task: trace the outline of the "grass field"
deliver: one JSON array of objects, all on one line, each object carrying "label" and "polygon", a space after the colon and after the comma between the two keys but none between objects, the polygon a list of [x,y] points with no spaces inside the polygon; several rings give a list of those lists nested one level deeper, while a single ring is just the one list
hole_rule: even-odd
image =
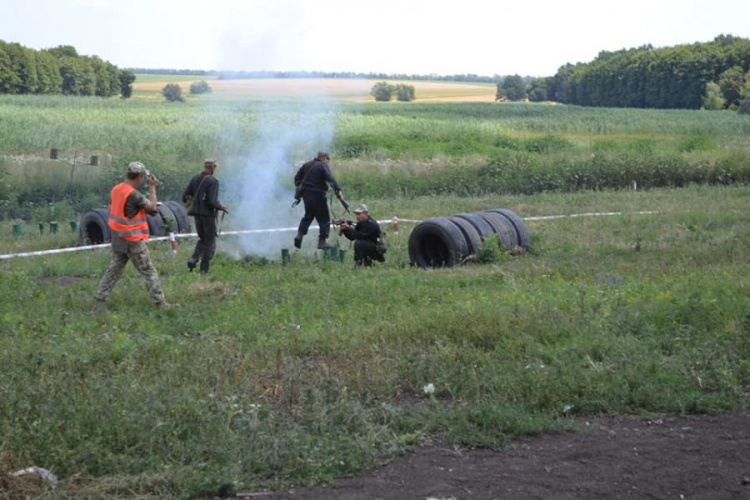
[{"label": "grass field", "polygon": [[[130,160],[141,159],[160,176],[159,198],[174,199],[205,156],[217,156],[226,167],[221,176],[242,168],[252,144],[289,138],[277,174],[287,181],[297,162],[326,146],[334,153],[332,166],[351,202],[367,201],[376,217],[410,219],[504,207],[526,216],[612,211],[655,211],[659,214],[528,222],[533,251],[517,258],[495,250],[486,263],[426,272],[409,267],[406,245],[409,230],[392,237],[386,266],[352,270],[351,253],[343,266],[320,259],[308,245],[288,265],[240,251],[225,237],[209,278],[186,273],[187,243],[175,259],[167,246],[154,243],[152,252],[169,301],[180,306],[167,312],[154,311],[136,273],[130,268],[104,311],[91,315],[92,296],[108,261],[107,251],[0,261],[0,496],[53,498],[200,497],[303,484],[330,483],[406,452],[425,435],[456,445],[498,448],[512,437],[575,427],[574,416],[716,413],[750,406],[750,231],[747,224],[750,172],[750,118],[727,112],[619,110],[546,105],[442,102],[365,104],[342,100],[311,108],[298,99],[251,98],[258,88],[224,98],[192,99],[180,106],[142,97],[128,101],[36,96],[0,96],[0,253],[70,245],[76,240],[66,223],[83,210],[104,204],[109,190]],[[62,481],[53,493],[33,479],[11,481],[4,473],[33,465],[52,469]],[[71,183],[68,158],[99,154],[102,167],[80,167]],[[324,146],[311,135],[286,135],[307,128],[332,130]],[[38,235],[37,221],[62,223],[58,235]],[[11,223],[27,221],[25,237],[11,238]],[[60,148],[61,162],[46,159],[50,147]],[[434,396],[423,393],[424,384],[435,384]]]},{"label": "grass field", "polygon": [[[197,99],[230,100],[239,99],[262,100],[290,100],[324,95],[333,100],[356,102],[369,102],[374,99],[368,94],[377,80],[339,79],[266,79],[220,80],[192,76],[139,74],[133,86],[135,98],[162,99],[161,90],[167,83],[179,83],[187,95],[191,83],[202,79],[209,80],[213,93],[209,96],[202,96]],[[496,88],[494,84],[458,82],[420,81],[406,81],[388,80],[394,84],[403,83],[415,86],[418,101],[427,102],[453,101],[458,102],[494,102]]]},{"label": "grass field", "polygon": [[[295,166],[322,148],[332,150],[335,169],[352,197],[386,197],[446,194],[474,195],[626,188],[634,181],[643,188],[703,184],[724,185],[750,182],[750,118],[736,113],[587,108],[538,104],[454,103],[355,103],[324,101],[256,101],[240,98],[212,100],[196,99],[182,105],[138,98],[130,101],[40,96],[1,96],[0,105],[0,218],[31,220],[43,213],[48,202],[68,199],[68,211],[79,212],[104,204],[109,187],[129,161],[141,160],[154,169],[163,181],[160,193],[165,199],[176,199],[188,177],[206,156],[216,156],[224,165],[242,166],[250,150],[280,140],[290,143],[280,162],[272,166],[287,183]],[[64,177],[70,174],[69,163],[45,160],[52,148],[58,148],[62,160],[98,154],[103,164],[98,175],[77,176],[72,183]]]},{"label": "grass field", "polygon": [[[183,246],[176,260],[166,246],[155,245],[153,253],[168,299],[181,307],[167,312],[154,311],[135,271],[128,270],[105,312],[90,315],[91,298],[108,259],[106,252],[1,262],[0,299],[3,303],[0,396],[0,473],[34,464],[52,469],[62,480],[57,494],[90,498],[200,496],[331,481],[399,455],[426,434],[464,446],[498,447],[514,436],[574,427],[573,415],[714,413],[747,406],[750,383],[750,275],[750,232],[745,220],[749,188],[694,188],[689,189],[479,198],[438,197],[371,201],[378,209],[419,217],[505,206],[527,215],[617,210],[658,210],[658,215],[529,222],[534,252],[522,257],[500,256],[496,263],[429,272],[408,268],[405,248],[406,234],[393,238],[386,267],[353,271],[349,260],[343,265],[311,260],[311,249],[294,256],[290,266],[253,258],[234,260],[219,255],[209,279],[186,273],[183,262],[189,250]],[[45,492],[33,481],[0,483],[7,495]],[[426,397],[421,386],[434,383],[436,394]]]}]

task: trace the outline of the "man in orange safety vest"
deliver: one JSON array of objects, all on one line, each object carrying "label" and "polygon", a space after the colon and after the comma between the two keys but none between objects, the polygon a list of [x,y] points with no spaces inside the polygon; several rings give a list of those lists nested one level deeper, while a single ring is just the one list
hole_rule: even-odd
[{"label": "man in orange safety vest", "polygon": [[[170,307],[163,294],[158,273],[152,263],[146,242],[149,237],[147,214],[157,214],[156,184],[157,180],[141,162],[134,162],[129,165],[125,180],[113,187],[110,197],[108,224],[111,232],[112,249],[109,266],[102,279],[95,297],[96,306],[102,305],[121,277],[127,262],[131,260],[145,282],[152,300],[158,309],[166,309]],[[146,197],[137,190],[147,177],[149,185],[149,198]]]}]

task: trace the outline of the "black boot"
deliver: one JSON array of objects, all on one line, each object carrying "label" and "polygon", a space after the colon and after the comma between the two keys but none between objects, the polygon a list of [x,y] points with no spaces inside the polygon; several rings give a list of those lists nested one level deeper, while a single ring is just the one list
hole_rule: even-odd
[{"label": "black boot", "polygon": [[294,239],[294,244],[295,248],[299,249],[301,248],[302,240],[304,236],[304,235],[299,232],[298,232]]},{"label": "black boot", "polygon": [[325,237],[319,237],[319,239],[317,249],[322,250],[328,250],[333,248],[333,246],[329,245],[326,240],[328,239]]}]

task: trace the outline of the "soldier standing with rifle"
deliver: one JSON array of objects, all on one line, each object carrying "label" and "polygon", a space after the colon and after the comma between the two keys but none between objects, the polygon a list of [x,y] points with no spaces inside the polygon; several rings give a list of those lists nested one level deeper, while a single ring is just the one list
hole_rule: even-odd
[{"label": "soldier standing with rifle", "polygon": [[330,156],[327,152],[319,152],[316,158],[302,165],[295,176],[294,181],[296,187],[295,200],[295,206],[300,200],[304,201],[305,213],[300,223],[297,234],[294,239],[294,246],[299,249],[313,219],[317,220],[319,227],[319,238],[317,248],[324,250],[332,248],[327,242],[330,232],[330,216],[326,198],[329,183],[338,199],[347,207],[342,192],[329,168]]},{"label": "soldier standing with rifle", "polygon": [[[141,162],[134,162],[129,165],[125,180],[111,189],[108,224],[112,235],[112,249],[109,266],[101,281],[99,288],[95,296],[95,311],[101,308],[120,278],[128,261],[132,261],[145,283],[152,300],[158,309],[166,309],[170,307],[163,294],[158,273],[152,263],[146,242],[149,238],[149,230],[146,214],[157,214],[156,177],[149,172]],[[138,191],[139,186],[148,178],[149,192],[148,199]]]},{"label": "soldier standing with rifle", "polygon": [[206,159],[204,163],[204,171],[192,178],[183,194],[183,203],[190,202],[193,210],[189,210],[189,215],[194,215],[196,230],[199,238],[192,255],[186,264],[191,273],[200,260],[200,273],[208,273],[210,266],[210,262],[214,255],[216,249],[217,227],[217,219],[218,211],[227,212],[226,207],[218,200],[219,181],[213,176],[218,166],[214,159]]}]

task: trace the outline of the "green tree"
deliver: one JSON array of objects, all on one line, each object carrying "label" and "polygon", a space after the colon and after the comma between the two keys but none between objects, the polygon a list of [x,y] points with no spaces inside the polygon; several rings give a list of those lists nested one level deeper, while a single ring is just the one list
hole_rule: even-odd
[{"label": "green tree", "polygon": [[734,66],[721,74],[719,78],[719,85],[722,94],[728,106],[738,105],[742,96],[742,91],[745,84],[745,73],[742,68],[738,66]]},{"label": "green tree", "polygon": [[740,103],[737,109],[738,114],[750,115],[750,96],[748,96],[743,99]]},{"label": "green tree", "polygon": [[211,93],[212,89],[207,81],[202,80],[191,83],[190,88],[190,94],[194,94],[196,95],[200,94]]},{"label": "green tree", "polygon": [[527,89],[522,77],[519,75],[511,75],[504,78],[502,82],[497,85],[496,100],[520,101],[527,97]]},{"label": "green tree", "polygon": [[655,49],[651,45],[611,52],[601,52],[592,62],[562,66],[550,81],[548,94],[550,99],[565,103],[595,106],[696,109],[702,107],[707,83],[719,81],[721,75],[725,75],[720,85],[726,92],[728,104],[737,104],[737,81],[750,67],[750,40],[729,35],[720,35],[715,41]]},{"label": "green tree", "polygon": [[726,102],[722,94],[719,84],[712,82],[706,83],[706,91],[703,100],[703,108],[706,110],[721,110],[725,108]]},{"label": "green tree", "polygon": [[97,76],[94,70],[92,62],[90,58],[84,58],[79,59],[81,66],[80,95],[91,96],[96,95],[97,85]]},{"label": "green tree", "polygon": [[62,80],[62,93],[68,95],[79,95],[81,91],[83,75],[83,69],[80,61],[77,57],[65,56],[60,59],[60,72]]},{"label": "green tree", "polygon": [[126,99],[132,97],[132,83],[135,81],[136,77],[132,72],[125,70],[120,70],[119,75],[120,93],[122,98]]},{"label": "green tree", "polygon": [[75,47],[67,45],[60,45],[60,46],[46,50],[59,60],[65,57],[70,57],[75,58],[80,57]]},{"label": "green tree", "polygon": [[182,93],[182,89],[180,85],[175,83],[171,83],[166,85],[162,90],[162,93],[166,100],[172,102],[184,102],[184,97]]},{"label": "green tree", "polygon": [[109,80],[110,96],[113,96],[121,94],[120,73],[120,69],[112,63],[105,62],[108,70]]},{"label": "green tree", "polygon": [[0,93],[13,93],[16,88],[21,85],[20,79],[13,69],[10,57],[4,49],[4,44],[0,41]]},{"label": "green tree", "polygon": [[18,77],[17,84],[10,91],[10,93],[19,94],[27,94],[37,92],[38,82],[35,54],[33,50],[24,47],[17,43],[12,43],[5,46],[5,50],[10,58],[11,64],[11,69]]},{"label": "green tree", "polygon": [[415,87],[411,85],[401,84],[397,84],[394,89],[398,101],[407,102],[415,100]]},{"label": "green tree", "polygon": [[89,59],[90,65],[95,75],[95,95],[101,97],[110,97],[113,93],[111,87],[111,80],[108,65],[98,57],[93,57]]},{"label": "green tree", "polygon": [[531,83],[528,90],[528,97],[530,101],[535,102],[543,102],[549,100],[548,94],[549,78],[535,78]]},{"label": "green tree", "polygon": [[60,64],[57,58],[52,54],[46,51],[41,51],[36,54],[37,71],[39,83],[37,93],[42,94],[58,94],[62,92],[62,79],[60,71]]},{"label": "green tree", "polygon": [[371,89],[370,94],[374,97],[376,101],[384,102],[391,101],[394,90],[394,87],[390,84],[384,81],[382,81],[375,84]]}]

